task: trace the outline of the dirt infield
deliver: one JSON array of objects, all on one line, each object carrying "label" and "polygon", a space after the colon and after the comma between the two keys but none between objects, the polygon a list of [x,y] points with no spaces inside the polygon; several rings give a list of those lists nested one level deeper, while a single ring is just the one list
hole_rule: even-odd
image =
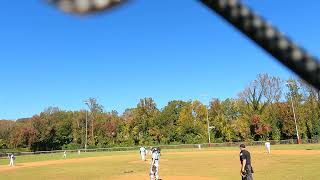
[{"label": "dirt infield", "polygon": [[[131,161],[127,163],[132,164],[150,164],[150,161],[146,160],[148,161],[137,160],[135,161]],[[170,160],[167,159],[161,159],[161,162],[166,162]]]},{"label": "dirt infield", "polygon": [[[164,177],[160,177],[159,176],[160,180],[218,180],[214,178],[194,176],[165,176]],[[117,180],[129,180],[127,179],[134,180],[148,180],[151,178],[147,176],[122,176],[120,177],[113,177],[110,179]]]}]

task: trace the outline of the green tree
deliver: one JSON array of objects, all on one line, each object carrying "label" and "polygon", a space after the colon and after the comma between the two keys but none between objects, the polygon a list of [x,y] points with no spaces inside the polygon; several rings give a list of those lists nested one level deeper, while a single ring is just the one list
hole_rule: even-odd
[{"label": "green tree", "polygon": [[181,110],[180,114],[179,115],[179,124],[178,131],[181,141],[188,144],[191,143],[201,143],[205,142],[206,138],[205,133],[205,126],[202,121],[197,121],[195,122],[194,118],[195,118],[192,113],[193,111],[193,107],[191,102],[188,102]]},{"label": "green tree", "polygon": [[152,98],[143,98],[145,99],[141,99],[137,106],[133,111],[133,118],[130,125],[130,130],[132,130],[132,135],[134,138],[135,144],[152,144],[153,142],[153,137],[149,136],[151,127],[153,127],[155,118],[158,115],[159,111],[156,106],[156,104],[153,100]]},{"label": "green tree", "polygon": [[172,143],[176,143],[180,142],[181,144],[181,137],[178,136],[179,118],[180,113],[183,107],[187,105],[189,103],[182,101],[170,101],[162,110],[157,117],[155,121],[155,126],[159,128],[160,132],[160,143],[167,144]]}]

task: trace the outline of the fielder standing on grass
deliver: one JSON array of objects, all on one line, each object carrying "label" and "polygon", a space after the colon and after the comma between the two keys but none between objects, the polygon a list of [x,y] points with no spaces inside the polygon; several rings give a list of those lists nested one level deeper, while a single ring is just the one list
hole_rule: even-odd
[{"label": "fielder standing on grass", "polygon": [[15,157],[13,153],[12,153],[8,155],[9,161],[9,165],[10,167],[14,166],[14,161]]},{"label": "fielder standing on grass", "polygon": [[240,167],[241,165],[240,173],[242,180],[253,180],[252,172],[253,173],[254,173],[253,170],[251,163],[251,157],[250,152],[246,150],[246,148],[244,144],[241,144],[240,147]]},{"label": "fielder standing on grass", "polygon": [[141,159],[144,161],[146,161],[146,151],[145,147],[141,146],[143,147],[140,147],[140,151]]},{"label": "fielder standing on grass", "polygon": [[267,140],[266,144],[265,142],[265,147],[269,155],[271,152],[271,147],[269,146],[271,146],[269,141]]}]

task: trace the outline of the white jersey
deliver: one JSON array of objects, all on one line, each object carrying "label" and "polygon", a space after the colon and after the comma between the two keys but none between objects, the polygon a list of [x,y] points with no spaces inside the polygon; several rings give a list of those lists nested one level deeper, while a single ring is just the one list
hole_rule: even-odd
[{"label": "white jersey", "polygon": [[143,147],[141,147],[140,150],[140,154],[146,154],[146,149]]},{"label": "white jersey", "polygon": [[152,163],[154,163],[157,167],[159,165],[159,161],[160,155],[158,152],[153,152],[152,155]]},{"label": "white jersey", "polygon": [[265,145],[266,147],[270,147],[270,142],[266,142]]},{"label": "white jersey", "polygon": [[270,154],[271,153],[270,146],[270,142],[266,142],[265,145],[265,147],[268,153]]},{"label": "white jersey", "polygon": [[15,158],[13,154],[10,154],[9,157],[9,166],[13,166],[14,164],[14,158]]},{"label": "white jersey", "polygon": [[155,151],[153,152],[152,153],[152,159],[150,171],[150,180],[154,180],[154,179],[158,180],[159,178],[159,174],[158,176],[159,170],[159,161],[160,153],[156,151]]}]

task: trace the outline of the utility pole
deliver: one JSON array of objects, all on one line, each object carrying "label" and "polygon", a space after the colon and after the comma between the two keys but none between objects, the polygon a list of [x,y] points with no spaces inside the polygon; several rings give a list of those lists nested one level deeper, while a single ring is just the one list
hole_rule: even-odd
[{"label": "utility pole", "polygon": [[[293,113],[295,125],[297,139],[297,143],[300,144],[299,132],[298,131],[297,123],[295,111],[293,101],[292,93],[290,91],[290,95],[289,95],[291,99],[291,105]],[[286,85],[290,86],[293,84],[290,83],[286,83]]]},{"label": "utility pole", "polygon": [[86,136],[85,143],[85,152],[87,149],[87,131],[88,133],[87,128],[88,115],[88,111],[86,110],[85,109],[86,113],[86,134],[85,138]]},{"label": "utility pole", "polygon": [[91,111],[91,115],[92,129],[92,136],[91,134],[92,138],[92,142],[94,145],[94,129],[93,118],[92,113]]},{"label": "utility pole", "polygon": [[211,145],[211,138],[210,131],[209,116],[208,107],[206,107],[207,113],[206,112],[207,118],[206,116],[207,122],[207,126],[208,134],[208,138],[209,148]]},{"label": "utility pole", "polygon": [[296,133],[298,144],[300,144],[300,139],[298,130],[296,117],[295,110],[294,106],[293,101],[292,95],[290,95],[291,99],[291,104],[293,112],[293,113],[295,124]]},{"label": "utility pole", "polygon": [[[84,110],[86,111],[86,137],[85,146],[85,150],[87,150],[88,138],[88,110]],[[89,108],[89,102],[90,101],[86,100],[84,102]]]},{"label": "utility pole", "polygon": [[[214,128],[214,126],[210,126],[209,117],[209,112],[210,102],[209,100],[209,104],[205,106],[206,108],[206,117],[207,125],[208,141],[208,146],[211,147],[211,135],[210,130]],[[204,99],[207,99],[208,95],[207,94],[203,94],[205,95],[202,95],[202,97],[207,97]],[[208,100],[204,100],[206,101]]]}]

